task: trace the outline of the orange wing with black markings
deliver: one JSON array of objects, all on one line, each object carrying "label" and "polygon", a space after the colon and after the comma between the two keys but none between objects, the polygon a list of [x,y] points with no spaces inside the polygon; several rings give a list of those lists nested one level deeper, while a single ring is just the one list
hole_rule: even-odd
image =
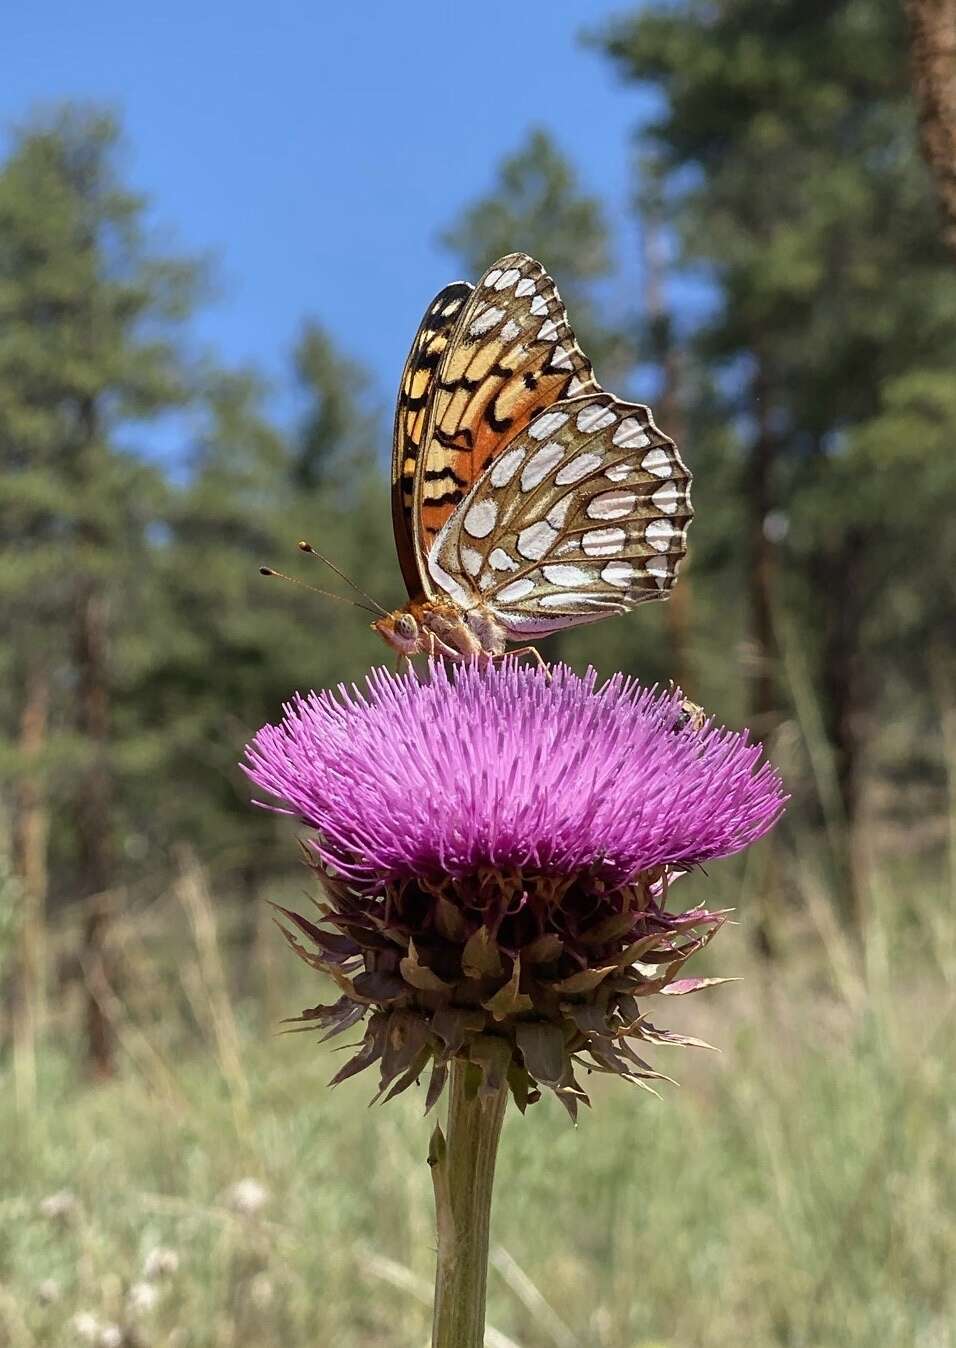
[{"label": "orange wing with black markings", "polygon": [[437,370],[455,327],[456,320],[473,289],[465,282],[455,282],[443,288],[431,303],[422,320],[406,361],[396,407],[393,438],[392,475],[392,509],[393,529],[401,569],[410,598],[415,598],[424,592],[424,565],[416,554],[412,518],[415,476],[434,392]]},{"label": "orange wing with black markings", "polygon": [[[495,261],[463,302],[456,292],[457,311],[452,332],[442,336],[436,372],[419,375],[417,386],[424,397],[424,425],[418,420],[406,439],[415,438],[411,532],[414,557],[421,577],[428,575],[425,559],[438,532],[482,473],[534,417],[559,399],[572,398],[599,391],[591,365],[577,344],[554,282],[538,261],[517,252]],[[430,360],[439,346],[423,342],[424,324],[415,343]],[[406,369],[406,381],[415,382],[415,346]]]}]

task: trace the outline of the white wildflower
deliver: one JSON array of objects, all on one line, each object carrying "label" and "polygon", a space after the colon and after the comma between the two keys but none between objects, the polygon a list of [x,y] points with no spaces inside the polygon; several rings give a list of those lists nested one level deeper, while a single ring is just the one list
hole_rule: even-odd
[{"label": "white wildflower", "polygon": [[250,1299],[258,1309],[264,1310],[272,1303],[274,1292],[273,1283],[266,1273],[260,1271],[252,1279],[250,1285]]},{"label": "white wildflower", "polygon": [[78,1207],[77,1197],[70,1190],[64,1189],[49,1195],[42,1199],[39,1205],[39,1210],[42,1216],[51,1220],[64,1220],[72,1215]]},{"label": "white wildflower", "polygon": [[127,1307],[131,1315],[139,1315],[146,1314],[154,1310],[159,1300],[159,1291],[153,1283],[142,1281],[131,1284],[127,1296]]},{"label": "white wildflower", "polygon": [[70,1327],[78,1338],[88,1343],[95,1343],[99,1335],[100,1329],[100,1322],[95,1315],[87,1311],[79,1311],[70,1319]]},{"label": "white wildflower", "polygon": [[263,1208],[270,1197],[268,1189],[259,1181],[248,1176],[236,1182],[225,1192],[225,1204],[235,1212],[250,1216],[255,1214]]},{"label": "white wildflower", "polygon": [[169,1247],[157,1246],[149,1250],[144,1260],[143,1267],[143,1277],[148,1281],[156,1281],[162,1278],[174,1275],[179,1269],[179,1254]]}]

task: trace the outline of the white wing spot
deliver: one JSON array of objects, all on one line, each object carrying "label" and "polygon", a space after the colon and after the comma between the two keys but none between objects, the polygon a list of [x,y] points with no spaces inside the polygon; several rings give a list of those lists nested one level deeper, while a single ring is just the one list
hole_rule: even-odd
[{"label": "white wing spot", "polygon": [[513,287],[520,277],[520,273],[518,269],[514,268],[510,268],[501,274],[499,279],[496,280],[495,287],[496,291],[502,291]]},{"label": "white wing spot", "polygon": [[551,340],[557,337],[558,327],[553,319],[549,318],[541,325],[535,340]]},{"label": "white wing spot", "polygon": [[526,455],[526,449],[520,447],[507,450],[495,459],[490,471],[490,479],[492,486],[499,489],[508,485],[520,466]]},{"label": "white wing spot", "polygon": [[525,492],[531,491],[540,484],[549,473],[562,461],[565,452],[563,447],[557,442],[550,442],[538,450],[529,460],[522,473],[521,480],[521,489]]},{"label": "white wing spot", "polygon": [[561,346],[557,346],[555,349],[550,361],[551,367],[557,369],[572,369],[573,365],[570,354]]},{"label": "white wing spot", "polygon": [[655,476],[662,478],[667,478],[671,476],[672,468],[670,455],[663,449],[658,447],[649,451],[641,461],[641,467]]},{"label": "white wing spot", "polygon": [[506,603],[519,600],[525,597],[535,589],[535,583],[528,577],[523,577],[511,583],[498,592],[497,601]]},{"label": "white wing spot", "polygon": [[676,482],[669,482],[655,490],[651,497],[651,501],[656,509],[660,510],[666,514],[673,514],[683,502],[683,492]]},{"label": "white wing spot", "polygon": [[599,404],[595,404],[584,408],[578,413],[576,421],[578,430],[585,432],[597,432],[613,424],[616,419],[615,414]]},{"label": "white wing spot", "polygon": [[484,538],[492,531],[497,520],[498,506],[494,500],[477,500],[469,509],[464,517],[463,524],[465,531],[474,538]]},{"label": "white wing spot", "polygon": [[573,499],[571,494],[567,494],[556,503],[546,517],[548,522],[554,529],[559,530],[563,528],[565,523],[566,518]]},{"label": "white wing spot", "polygon": [[666,552],[669,548],[671,540],[680,533],[669,520],[660,519],[649,522],[644,530],[646,542],[658,552]]},{"label": "white wing spot", "polygon": [[534,278],[525,277],[520,280],[515,288],[515,296],[520,297],[533,293],[536,283]]},{"label": "white wing spot", "polygon": [[517,550],[522,557],[528,560],[540,560],[547,554],[559,534],[544,520],[540,520],[520,531],[517,541]]},{"label": "white wing spot", "polygon": [[615,599],[601,597],[597,595],[577,592],[565,592],[558,594],[552,594],[543,596],[537,601],[542,608],[554,609],[558,608],[567,609],[572,609],[577,606],[587,608],[603,609],[609,611],[621,611],[621,603]]},{"label": "white wing spot", "polygon": [[593,497],[588,504],[586,513],[589,518],[608,520],[623,518],[631,513],[635,507],[637,498],[635,492],[624,490],[612,490]]},{"label": "white wing spot", "polygon": [[621,588],[627,588],[634,577],[635,572],[632,563],[615,559],[604,566],[601,572],[601,578],[610,585]]},{"label": "white wing spot", "polygon": [[428,570],[434,582],[462,607],[466,610],[474,606],[475,600],[474,592],[469,593],[457,580],[442,568],[438,560],[438,555],[440,551],[441,534],[428,554]]},{"label": "white wing spot", "polygon": [[472,322],[469,327],[469,335],[477,337],[487,332],[497,324],[504,315],[505,311],[494,306],[488,306]]},{"label": "white wing spot", "polygon": [[568,564],[549,564],[542,568],[545,579],[552,584],[562,586],[580,586],[589,584],[592,578],[584,568]]},{"label": "white wing spot", "polygon": [[613,556],[624,547],[626,540],[626,534],[623,528],[616,527],[601,529],[587,531],[582,538],[582,547],[587,556]]},{"label": "white wing spot", "polygon": [[503,341],[512,341],[519,335],[522,329],[520,324],[513,320],[509,320],[502,329],[500,336]]},{"label": "white wing spot", "polygon": [[[539,316],[547,312],[547,300],[545,296],[541,294],[537,294],[533,299],[530,306],[530,313],[535,316]],[[518,293],[518,289],[516,289],[516,294]]]},{"label": "white wing spot", "polygon": [[586,383],[580,379],[576,374],[570,381],[567,390],[566,396],[571,397],[576,396],[584,391],[586,387]]},{"label": "white wing spot", "polygon": [[611,440],[614,445],[624,448],[642,448],[650,444],[650,438],[645,429],[635,417],[624,418]]},{"label": "white wing spot", "polygon": [[497,572],[519,570],[519,563],[503,549],[499,547],[492,550],[488,558],[491,568]]},{"label": "white wing spot", "polygon": [[538,416],[528,425],[527,434],[533,439],[542,440],[553,434],[568,420],[568,414],[557,411],[549,411]]},{"label": "white wing spot", "polygon": [[461,547],[460,552],[462,563],[467,574],[472,577],[476,576],[481,567],[483,559],[481,554],[475,550],[467,547]]},{"label": "white wing spot", "polygon": [[626,481],[632,474],[635,471],[633,463],[626,461],[621,461],[608,468],[605,473],[605,477],[612,482],[619,482]]},{"label": "white wing spot", "polygon": [[570,460],[558,473],[555,479],[556,485],[561,486],[569,485],[579,481],[590,473],[599,468],[603,460],[603,454],[598,452],[586,452]]},{"label": "white wing spot", "polygon": [[489,272],[484,283],[486,287],[493,287],[501,275],[502,274],[501,269],[497,268]]},{"label": "white wing spot", "polygon": [[652,557],[647,560],[645,564],[645,569],[657,582],[660,588],[664,588],[669,578],[669,571],[667,559],[663,557]]}]

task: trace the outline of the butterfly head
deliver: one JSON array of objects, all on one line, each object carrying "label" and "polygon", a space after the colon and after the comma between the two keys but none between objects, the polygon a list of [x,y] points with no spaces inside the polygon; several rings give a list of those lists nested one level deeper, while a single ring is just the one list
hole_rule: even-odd
[{"label": "butterfly head", "polygon": [[387,643],[401,655],[412,656],[421,649],[421,628],[417,619],[408,609],[399,609],[377,620],[371,625],[373,630],[379,633]]}]

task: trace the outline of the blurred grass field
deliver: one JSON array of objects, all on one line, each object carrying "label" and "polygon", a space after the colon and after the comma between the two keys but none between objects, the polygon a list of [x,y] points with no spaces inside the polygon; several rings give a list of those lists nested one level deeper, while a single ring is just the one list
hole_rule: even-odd
[{"label": "blurred grass field", "polygon": [[[740,1345],[943,1348],[956,1342],[956,1085],[954,1079],[956,932],[951,894],[914,871],[870,889],[865,941],[857,948],[841,935],[820,892],[779,916],[773,933],[784,958],[770,966],[752,954],[759,852],[746,869],[729,861],[683,883],[738,908],[739,924],[725,930],[708,953],[710,971],[744,975],[742,982],[654,1008],[656,1022],[690,1027],[723,1051],[659,1051],[658,1064],[681,1081],[659,1099],[591,1078],[595,1107],[575,1131],[551,1099],[506,1122],[496,1193],[488,1343],[499,1348],[687,1348]],[[220,926],[202,876],[192,872],[175,895],[166,895],[121,926],[130,981],[114,1010],[124,1056],[121,1080],[85,1088],[75,1070],[79,987],[60,990],[34,1064],[21,1057],[4,1068],[0,1215],[0,1342],[13,1348],[84,1343],[217,1348],[259,1345],[424,1348],[429,1338],[433,1214],[420,1093],[369,1111],[372,1076],[326,1090],[336,1056],[306,1035],[275,1036],[278,1020],[320,995],[266,921],[239,963],[234,935]],[[143,1265],[155,1248],[174,1250],[179,1268],[148,1280]],[[775,862],[800,883],[799,856]]]}]

